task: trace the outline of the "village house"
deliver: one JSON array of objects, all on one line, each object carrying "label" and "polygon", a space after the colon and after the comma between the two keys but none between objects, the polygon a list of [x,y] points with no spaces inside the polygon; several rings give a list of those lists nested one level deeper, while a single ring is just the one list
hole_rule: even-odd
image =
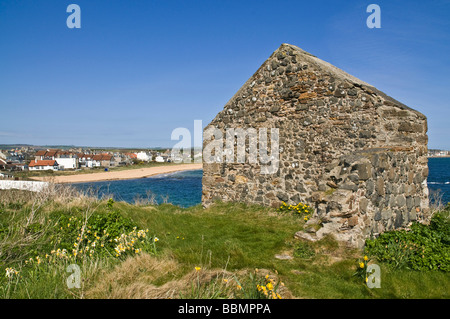
[{"label": "village house", "polygon": [[78,163],[79,167],[93,168],[93,161],[92,159],[93,155],[87,154],[80,152],[81,153],[77,153]]},{"label": "village house", "polygon": [[0,157],[0,170],[6,170],[7,166],[7,164],[6,160]]},{"label": "village house", "polygon": [[49,150],[41,150],[35,153],[35,161],[50,160],[56,160],[59,165],[59,169],[74,169],[78,168],[78,159],[77,155],[71,152],[66,151],[47,149]]},{"label": "village house", "polygon": [[25,170],[28,168],[26,164],[24,162],[25,155],[20,151],[12,149],[13,150],[5,151],[0,151],[0,170],[16,171],[17,170]]},{"label": "village house", "polygon": [[77,169],[79,164],[78,163],[78,159],[75,153],[64,151],[58,151],[55,156],[55,160],[58,162],[60,169]]},{"label": "village house", "polygon": [[158,155],[155,157],[155,162],[165,162],[164,158],[162,157],[164,156]]},{"label": "village house", "polygon": [[137,154],[135,153],[124,153],[125,156],[132,160],[133,159],[137,159]]},{"label": "village house", "polygon": [[2,151],[0,151],[0,159],[2,159],[6,161],[7,155],[7,154]]},{"label": "village house", "polygon": [[138,153],[137,152],[136,157],[137,159],[143,161],[148,162],[152,160],[152,155],[142,151]]},{"label": "village house", "polygon": [[131,162],[130,157],[123,153],[115,153],[114,156],[114,161],[115,165],[120,166],[125,166],[130,164]]},{"label": "village house", "polygon": [[114,158],[112,155],[106,154],[97,154],[92,157],[93,163],[93,167],[108,167],[115,166]]},{"label": "village house", "polygon": [[59,169],[59,165],[57,161],[53,160],[34,160],[33,162],[32,160],[28,166],[28,167],[30,171],[45,170],[51,170],[55,171]]}]

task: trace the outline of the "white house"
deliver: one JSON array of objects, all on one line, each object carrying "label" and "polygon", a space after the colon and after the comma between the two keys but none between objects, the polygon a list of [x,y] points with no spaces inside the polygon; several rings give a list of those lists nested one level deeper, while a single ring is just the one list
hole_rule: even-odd
[{"label": "white house", "polygon": [[81,153],[79,153],[77,154],[78,162],[80,167],[92,168],[93,166],[93,155]]},{"label": "white house", "polygon": [[30,171],[41,170],[54,170],[54,171],[58,170],[59,166],[57,161],[53,160],[35,160],[30,162],[29,166],[28,166]]},{"label": "white house", "polygon": [[142,151],[136,154],[138,160],[144,161],[148,162],[149,161],[152,159],[152,156]]},{"label": "white house", "polygon": [[155,161],[158,162],[165,162],[164,158],[160,155],[159,155],[155,157]]},{"label": "white house", "polygon": [[74,157],[60,157],[56,159],[59,165],[60,169],[74,169],[78,168],[78,159]]}]

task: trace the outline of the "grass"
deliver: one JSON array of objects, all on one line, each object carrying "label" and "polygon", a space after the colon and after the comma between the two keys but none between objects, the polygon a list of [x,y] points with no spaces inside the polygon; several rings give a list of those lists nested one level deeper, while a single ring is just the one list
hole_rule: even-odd
[{"label": "grass", "polygon": [[[236,203],[218,203],[206,209],[199,206],[184,209],[169,204],[140,206],[88,197],[80,198],[70,191],[59,190],[45,194],[38,194],[21,191],[0,191],[0,298],[232,298],[264,298],[256,283],[262,286],[270,281],[282,298],[450,298],[449,272],[435,271],[419,271],[393,268],[381,263],[381,288],[369,289],[361,279],[354,276],[362,251],[348,248],[329,237],[313,243],[301,241],[293,237],[294,233],[303,228],[304,220],[293,215],[277,213],[274,209]],[[95,216],[103,216],[116,211],[138,229],[148,229],[149,238],[158,239],[153,245],[142,245],[142,253],[130,253],[118,257],[107,254],[102,250],[84,258],[61,260],[56,262],[26,263],[29,259],[49,254],[49,250],[59,248],[66,240],[70,245],[77,232],[61,231],[54,216],[77,218],[102,230],[107,223]],[[67,265],[74,262],[81,267],[81,288],[67,288],[66,281],[70,273],[66,272]],[[4,274],[8,266],[19,271],[18,276],[13,275],[8,279]],[[278,254],[290,255],[292,259],[282,260],[274,257]],[[94,219],[103,221],[95,224]],[[117,234],[124,230],[117,228]]]}]

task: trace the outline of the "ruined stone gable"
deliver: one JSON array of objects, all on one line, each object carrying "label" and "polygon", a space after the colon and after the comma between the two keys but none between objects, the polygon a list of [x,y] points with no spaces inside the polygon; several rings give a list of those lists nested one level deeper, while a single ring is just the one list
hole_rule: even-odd
[{"label": "ruined stone gable", "polygon": [[[293,45],[282,44],[229,101],[224,108],[205,129],[216,127],[226,136],[226,128],[279,128],[279,168],[275,174],[261,174],[260,163],[216,162],[203,164],[203,189],[202,202],[205,207],[216,201],[254,203],[278,208],[283,201],[289,204],[307,203],[315,209],[313,220],[323,225],[312,237],[320,238],[329,232],[355,246],[360,246],[369,235],[407,226],[411,221],[425,218],[428,212],[427,163],[427,121],[424,115],[402,104],[371,86]],[[212,140],[204,139],[204,147]],[[255,141],[249,140],[247,146]]]}]

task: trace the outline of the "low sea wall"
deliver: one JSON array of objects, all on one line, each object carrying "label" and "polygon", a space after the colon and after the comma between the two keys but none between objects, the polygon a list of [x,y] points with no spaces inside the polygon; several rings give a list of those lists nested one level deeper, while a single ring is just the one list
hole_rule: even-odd
[{"label": "low sea wall", "polygon": [[36,192],[41,191],[47,187],[48,187],[49,183],[48,182],[34,181],[22,181],[4,180],[0,180],[0,189],[18,189],[23,190],[34,191]]}]

